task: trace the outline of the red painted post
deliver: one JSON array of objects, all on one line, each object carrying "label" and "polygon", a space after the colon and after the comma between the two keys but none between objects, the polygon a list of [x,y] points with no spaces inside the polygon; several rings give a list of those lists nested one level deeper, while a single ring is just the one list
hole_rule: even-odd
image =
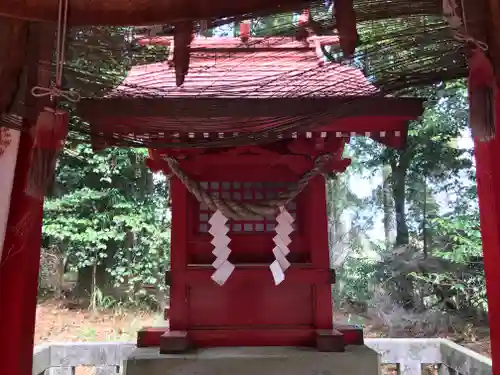
[{"label": "red painted post", "polygon": [[[43,214],[43,199],[35,199],[28,196],[25,192],[30,167],[31,151],[33,147],[33,139],[30,131],[24,131],[21,135],[11,197],[9,215],[0,263],[0,335],[4,343],[0,351],[1,374],[12,375],[31,375],[38,285],[38,277],[40,261],[41,233]],[[25,105],[25,118],[23,122],[23,129],[31,129],[35,124],[38,114],[44,103],[30,95],[31,88],[37,85],[49,86],[51,78],[53,45],[55,38],[54,26],[41,23],[29,23],[25,81],[26,89],[24,101]]]},{"label": "red painted post", "polygon": [[36,310],[38,277],[40,256],[43,202],[27,197],[24,191],[30,164],[30,153],[32,145],[32,139],[29,133],[25,132],[21,136],[10,206],[10,210],[0,267],[0,335],[3,339],[5,344],[0,352],[0,361],[3,373],[11,375],[31,375],[32,371],[33,345]]},{"label": "red painted post", "polygon": [[[489,318],[493,367],[493,375],[500,375],[500,274],[497,269],[500,262],[500,170],[499,166],[500,156],[500,124],[496,123],[497,135],[491,142],[475,142],[475,149],[478,195],[480,211],[480,219],[487,293],[488,298]],[[500,119],[500,97],[496,98],[496,118]]]}]

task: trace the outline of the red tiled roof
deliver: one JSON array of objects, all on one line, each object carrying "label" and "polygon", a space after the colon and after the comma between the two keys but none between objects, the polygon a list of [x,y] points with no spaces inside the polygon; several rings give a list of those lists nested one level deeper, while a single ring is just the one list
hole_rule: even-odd
[{"label": "red tiled roof", "polygon": [[[185,82],[180,88],[175,85],[175,71],[169,62],[150,64],[132,68],[125,80],[110,96],[159,97],[244,98],[276,98],[362,96],[376,93],[377,89],[366,79],[360,70],[343,64],[325,62],[319,58],[315,50],[316,44],[337,44],[337,37],[323,37],[304,43],[283,38],[266,38],[254,43],[244,44],[237,38],[217,38],[195,39],[192,44],[190,66]],[[155,45],[155,38],[147,40]],[[163,38],[164,44],[167,38]]]}]

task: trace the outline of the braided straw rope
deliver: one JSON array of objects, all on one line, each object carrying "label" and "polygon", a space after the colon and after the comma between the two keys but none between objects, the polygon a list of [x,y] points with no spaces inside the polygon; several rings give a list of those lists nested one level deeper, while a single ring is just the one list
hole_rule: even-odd
[{"label": "braided straw rope", "polygon": [[325,166],[333,157],[329,154],[324,154],[319,156],[315,159],[313,168],[307,172],[295,183],[293,187],[279,194],[277,199],[272,199],[255,202],[239,202],[229,199],[223,199],[220,197],[209,193],[202,188],[198,182],[194,181],[187,176],[181,168],[177,160],[171,157],[164,157],[172,173],[179,178],[188,190],[196,197],[199,202],[208,206],[210,210],[215,211],[220,210],[225,217],[234,220],[251,220],[255,219],[260,220],[264,216],[277,214],[279,207],[283,207],[295,198],[308,184],[313,178],[322,173]]}]

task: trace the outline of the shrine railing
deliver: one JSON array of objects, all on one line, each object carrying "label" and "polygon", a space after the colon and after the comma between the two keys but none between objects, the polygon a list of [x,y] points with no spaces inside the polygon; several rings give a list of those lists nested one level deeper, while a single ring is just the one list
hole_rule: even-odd
[{"label": "shrine railing", "polygon": [[[381,362],[383,367],[389,368],[385,373],[392,375],[396,373],[402,375],[492,375],[492,363],[490,359],[466,348],[444,339],[396,339],[384,338],[382,339],[365,339],[366,345],[381,354]],[[97,343],[69,343],[42,345],[35,348],[34,354],[33,375],[112,375],[121,374],[121,363],[136,348],[134,343],[99,342]]]}]

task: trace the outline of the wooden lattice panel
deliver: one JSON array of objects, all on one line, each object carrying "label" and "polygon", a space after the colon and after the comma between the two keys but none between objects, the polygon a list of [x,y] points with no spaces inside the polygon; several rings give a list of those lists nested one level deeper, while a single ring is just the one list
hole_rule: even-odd
[{"label": "wooden lattice panel", "polygon": [[[235,201],[242,201],[255,202],[267,199],[273,199],[277,198],[279,193],[285,191],[290,187],[289,183],[279,182],[233,182],[205,181],[200,183],[202,188],[206,190],[209,194],[213,194],[224,199],[231,199]],[[254,220],[232,220],[228,221],[227,225],[231,234],[237,234],[274,233],[276,225],[276,218],[274,214]],[[213,213],[206,205],[200,203],[199,214],[199,232],[203,233],[207,233],[209,229],[209,225],[208,221]],[[287,205],[287,209],[294,219],[296,219],[297,213],[297,204],[293,201]]]}]

